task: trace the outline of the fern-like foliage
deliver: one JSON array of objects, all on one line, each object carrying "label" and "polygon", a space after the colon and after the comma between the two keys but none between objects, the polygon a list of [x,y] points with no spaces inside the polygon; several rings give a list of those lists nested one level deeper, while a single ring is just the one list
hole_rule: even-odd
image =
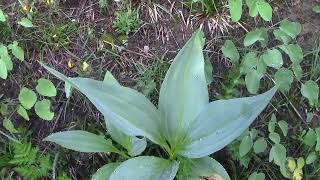
[{"label": "fern-like foliage", "polygon": [[31,143],[26,143],[20,144],[16,143],[12,143],[11,146],[13,150],[13,158],[8,162],[13,166],[13,170],[15,171],[26,179],[31,180],[35,180],[41,177],[45,177],[48,176],[52,168],[52,164],[50,155],[42,155],[39,153],[39,149],[37,147],[33,147]]}]

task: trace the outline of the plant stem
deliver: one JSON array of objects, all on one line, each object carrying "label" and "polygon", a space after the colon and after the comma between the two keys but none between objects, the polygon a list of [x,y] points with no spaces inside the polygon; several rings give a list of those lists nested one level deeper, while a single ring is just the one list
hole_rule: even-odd
[{"label": "plant stem", "polygon": [[1,134],[11,140],[17,143],[21,144],[21,142],[14,138],[8,135],[2,131],[0,129],[0,134]]}]

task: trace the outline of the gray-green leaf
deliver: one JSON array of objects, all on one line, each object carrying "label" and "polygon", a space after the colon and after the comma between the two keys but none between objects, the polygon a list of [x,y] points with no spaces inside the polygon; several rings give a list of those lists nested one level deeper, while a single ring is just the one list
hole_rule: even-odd
[{"label": "gray-green leaf", "polygon": [[270,151],[269,158],[270,163],[273,160],[276,165],[280,166],[284,166],[286,161],[286,148],[281,144],[277,144],[273,145]]},{"label": "gray-green leaf", "polygon": [[36,102],[35,107],[35,111],[37,115],[41,118],[45,120],[50,121],[53,119],[54,115],[53,111],[52,113],[51,110],[51,101],[47,99],[43,99],[43,100]]},{"label": "gray-green leaf", "polygon": [[31,22],[32,21],[27,18],[23,18],[17,23],[24,27],[28,28],[33,27],[33,23]]},{"label": "gray-green leaf", "polygon": [[299,35],[302,29],[302,28],[301,24],[296,22],[292,22],[286,19],[282,21],[281,20],[280,26],[280,30],[287,34],[289,36],[293,39],[298,35]]},{"label": "gray-green leaf", "polygon": [[37,100],[37,96],[35,92],[33,90],[23,87],[20,91],[18,99],[21,104],[25,109],[29,110],[33,107]]},{"label": "gray-green leaf", "polygon": [[17,110],[17,113],[26,120],[29,121],[30,120],[29,117],[28,113],[24,107],[20,105],[19,106]]},{"label": "gray-green leaf", "polygon": [[251,137],[249,136],[245,136],[241,141],[240,145],[239,150],[240,157],[242,157],[246,155],[251,149],[253,145],[253,141]]},{"label": "gray-green leaf", "polygon": [[242,9],[243,3],[242,5],[242,0],[229,0],[229,7],[232,21],[234,22],[238,22],[241,18],[242,13]]},{"label": "gray-green leaf", "polygon": [[245,77],[245,81],[247,89],[251,94],[256,94],[258,92],[260,84],[261,74],[254,69],[253,69],[247,73]]},{"label": "gray-green leaf", "polygon": [[40,95],[50,97],[55,97],[57,93],[56,87],[54,85],[51,81],[47,79],[42,78],[37,81],[38,83],[36,87],[36,90]]},{"label": "gray-green leaf", "polygon": [[296,44],[291,44],[287,45],[282,45],[278,47],[285,52],[289,56],[291,61],[296,64],[300,64],[303,59],[303,52],[300,46]]},{"label": "gray-green leaf", "polygon": [[114,171],[111,175],[109,180],[118,180],[122,179],[139,180],[145,179],[146,180],[173,180],[177,172],[179,167],[179,163],[175,161],[166,160],[161,158],[149,156],[142,156],[134,158],[133,158],[126,161],[121,164]]},{"label": "gray-green leaf", "polygon": [[275,49],[268,49],[263,55],[263,60],[267,66],[272,67],[276,69],[278,69],[282,67],[283,63],[282,55],[281,54],[279,50]]},{"label": "gray-green leaf", "polygon": [[255,172],[253,173],[249,176],[248,180],[264,180],[265,178],[265,174],[263,173],[259,173]]},{"label": "gray-green leaf", "polygon": [[114,171],[120,164],[121,163],[109,163],[105,165],[98,169],[92,177],[91,180],[109,180],[109,179],[111,175]]},{"label": "gray-green leaf", "polygon": [[69,130],[71,131],[67,131],[55,133],[50,135],[43,140],[53,142],[65,148],[81,152],[102,152],[106,153],[113,152],[120,152],[117,148],[112,145],[112,141],[111,140],[107,140],[102,136],[97,135],[86,131],[78,130]]},{"label": "gray-green leaf", "polygon": [[248,32],[246,35],[244,40],[244,44],[245,46],[249,46],[253,44],[258,41],[264,46],[266,45],[268,41],[268,37],[267,30],[266,28],[260,28],[258,29],[257,29],[253,31]]},{"label": "gray-green leaf", "polygon": [[306,164],[311,164],[316,161],[318,157],[317,158],[316,152],[312,151],[314,152],[312,152],[307,156],[306,160]]},{"label": "gray-green leaf", "polygon": [[271,139],[275,144],[279,144],[280,142],[280,137],[278,133],[272,132],[273,133],[269,133],[269,139]]},{"label": "gray-green leaf", "polygon": [[286,121],[282,120],[278,122],[278,124],[284,136],[287,136],[288,130],[288,123]]},{"label": "gray-green leaf", "polygon": [[215,152],[221,149],[227,145],[242,134],[249,126],[260,113],[268,104],[271,99],[277,90],[276,86],[269,91],[259,95],[251,97],[240,98],[227,100],[220,100],[209,103],[202,111],[194,121],[191,126],[192,131],[190,131],[189,138],[189,144],[185,148],[180,154],[186,157],[193,158],[197,158],[206,156]]},{"label": "gray-green leaf", "polygon": [[269,3],[268,3],[264,1],[258,1],[257,4],[257,9],[259,13],[263,20],[264,19],[266,21],[271,21],[272,19],[272,8]]},{"label": "gray-green leaf", "polygon": [[279,86],[279,90],[282,91],[289,91],[292,83],[293,81],[294,80],[292,71],[284,68],[282,68],[278,70],[275,75],[275,80],[276,82]]},{"label": "gray-green leaf", "polygon": [[256,154],[261,153],[265,151],[267,147],[267,143],[265,139],[261,137],[259,138],[255,141],[255,142],[253,146],[254,151]]}]

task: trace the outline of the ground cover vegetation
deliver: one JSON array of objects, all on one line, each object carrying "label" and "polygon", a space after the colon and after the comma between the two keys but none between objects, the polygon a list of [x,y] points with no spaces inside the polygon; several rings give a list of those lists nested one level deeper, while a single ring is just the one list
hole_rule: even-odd
[{"label": "ground cover vegetation", "polygon": [[177,179],[181,180],[190,179],[247,179],[251,180],[278,179],[289,179],[296,180],[320,178],[320,138],[319,105],[320,55],[320,2],[313,0],[183,0],[179,1],[161,0],[9,0],[0,2],[0,177],[5,180],[16,179],[52,179],[56,180],[85,179],[100,180],[139,179]]}]

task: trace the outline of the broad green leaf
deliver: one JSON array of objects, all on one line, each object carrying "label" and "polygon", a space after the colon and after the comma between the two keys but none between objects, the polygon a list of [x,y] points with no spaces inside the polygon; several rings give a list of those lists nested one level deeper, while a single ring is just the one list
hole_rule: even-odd
[{"label": "broad green leaf", "polygon": [[7,56],[2,57],[2,59],[0,57],[0,62],[2,60],[2,62],[3,60],[6,66],[7,71],[10,72],[13,68],[13,63],[10,56],[9,55]]},{"label": "broad green leaf", "polygon": [[25,109],[29,110],[33,107],[37,100],[37,96],[35,92],[32,90],[25,87],[23,87],[20,91],[18,99],[21,104]]},{"label": "broad green leaf", "polygon": [[258,70],[253,69],[247,73],[245,77],[245,81],[247,89],[251,94],[256,94],[258,92],[260,84],[261,74],[256,71]]},{"label": "broad green leaf", "polygon": [[282,120],[278,122],[278,124],[284,136],[287,136],[288,130],[288,123],[286,121]]},{"label": "broad green leaf", "polygon": [[268,38],[267,29],[265,28],[261,28],[257,29],[253,31],[248,32],[245,37],[244,41],[244,45],[247,46],[249,46],[253,44],[258,41],[263,45],[263,46],[267,44],[268,40]]},{"label": "broad green leaf", "polygon": [[262,78],[266,72],[267,68],[267,66],[264,62],[262,56],[261,56],[258,62],[257,67],[257,71],[260,75]]},{"label": "broad green leaf", "polygon": [[299,35],[302,29],[302,28],[301,24],[296,22],[292,22],[286,19],[282,21],[281,20],[280,26],[280,30],[287,34],[289,36],[293,39],[298,35]]},{"label": "broad green leaf", "polygon": [[269,133],[269,139],[271,139],[275,144],[279,144],[280,142],[280,137],[278,133],[272,132],[273,133]]},{"label": "broad green leaf", "polygon": [[228,0],[229,7],[232,21],[234,22],[238,22],[241,18],[242,13],[242,9],[243,3],[242,5],[242,0]]},{"label": "broad green leaf", "polygon": [[185,179],[192,180],[199,180],[203,178],[201,177],[220,177],[224,180],[230,180],[230,178],[227,172],[223,166],[217,161],[208,156],[203,158],[195,159],[188,159],[185,161],[181,161],[181,165],[182,169],[181,168],[177,177],[178,180],[187,180]]},{"label": "broad green leaf", "polygon": [[255,172],[253,173],[249,176],[248,180],[264,180],[265,178],[265,174],[263,173],[259,173]]},{"label": "broad green leaf", "polygon": [[258,11],[257,4],[258,0],[246,0],[246,3],[249,9],[249,15],[252,17],[254,17],[258,15]]},{"label": "broad green leaf", "polygon": [[111,175],[114,171],[120,164],[121,163],[109,163],[105,165],[98,169],[92,177],[91,180],[109,180],[109,179]]},{"label": "broad green leaf", "polygon": [[65,148],[81,152],[102,152],[106,153],[113,152],[118,153],[119,151],[117,148],[112,145],[112,141],[111,140],[107,140],[102,136],[97,135],[86,131],[78,130],[69,130],[71,131],[66,131],[54,133],[45,138],[44,141],[48,141],[53,142]]},{"label": "broad green leaf", "polygon": [[22,117],[24,117],[22,118],[28,121],[30,120],[28,113],[24,107],[20,105],[19,106],[17,110],[17,113]]},{"label": "broad green leaf", "polygon": [[308,112],[307,115],[306,122],[309,123],[313,120],[314,116],[315,115],[311,112]]},{"label": "broad green leaf", "polygon": [[273,33],[276,38],[277,39],[281,41],[285,44],[288,44],[289,43],[291,39],[289,35],[286,34],[286,33],[279,29],[277,29],[273,31]]},{"label": "broad green leaf", "polygon": [[188,144],[180,154],[186,157],[193,158],[197,158],[206,156],[220,150],[242,134],[263,110],[268,104],[277,90],[276,86],[269,91],[259,95],[251,97],[239,98],[227,100],[220,100],[209,103],[202,111],[191,125]]},{"label": "broad green leaf", "polygon": [[265,151],[267,147],[267,143],[265,139],[261,137],[259,138],[255,141],[255,142],[253,146],[254,151],[256,154],[261,153]]},{"label": "broad green leaf", "polygon": [[197,31],[185,45],[176,56],[167,73],[161,87],[159,101],[159,109],[162,119],[163,117],[162,123],[164,126],[164,130],[162,130],[170,144],[174,146],[177,144],[184,143],[182,138],[185,138],[192,122],[205,106],[209,102],[208,91],[204,70],[204,59],[202,50],[204,43],[204,37],[202,31]]},{"label": "broad green leaf", "polygon": [[282,67],[283,63],[282,55],[281,54],[279,50],[275,49],[269,49],[263,54],[263,58],[262,56],[264,62],[267,66],[272,67],[276,69],[278,69]]},{"label": "broad green leaf", "polygon": [[0,78],[5,79],[7,79],[8,73],[7,69],[6,64],[3,60],[4,59],[0,59]]},{"label": "broad green leaf", "polygon": [[177,172],[179,167],[179,163],[175,161],[166,160],[161,158],[149,156],[142,156],[134,158],[133,158],[126,161],[119,165],[114,171],[111,175],[109,180],[123,180],[121,179],[140,180],[144,179],[147,180],[173,180]]},{"label": "broad green leaf", "polygon": [[299,157],[297,160],[297,169],[301,169],[305,166],[305,162],[303,157]]},{"label": "broad green leaf", "polygon": [[9,56],[8,50],[6,46],[2,44],[0,44],[0,57],[2,58],[6,56]]},{"label": "broad green leaf", "polygon": [[18,132],[15,128],[11,120],[7,118],[4,118],[3,123],[3,127],[11,133],[18,133]]},{"label": "broad green leaf", "polygon": [[314,152],[312,152],[307,156],[306,160],[306,164],[311,164],[317,160],[318,158],[316,154],[316,152],[312,151]]},{"label": "broad green leaf", "polygon": [[244,56],[243,61],[241,65],[241,73],[245,73],[245,74],[249,72],[256,67],[257,67],[257,63],[258,61],[257,57],[257,53],[253,52],[250,52],[248,53]]},{"label": "broad green leaf", "polygon": [[282,91],[289,91],[292,83],[294,79],[292,71],[284,68],[279,69],[276,73],[275,76],[276,85],[277,83],[279,86],[279,90]]},{"label": "broad green leaf", "polygon": [[159,112],[155,107],[146,97],[134,90],[129,88],[118,85],[114,85],[114,83],[104,82],[94,80],[85,78],[69,78],[51,68],[48,67],[42,64],[48,71],[60,79],[70,84],[74,88],[82,92],[97,108],[110,122],[120,130],[125,133],[132,136],[143,136],[158,144],[164,144],[161,134],[161,124]]},{"label": "broad green leaf", "polygon": [[313,129],[309,129],[307,133],[304,137],[303,140],[304,144],[310,147],[314,147],[312,146],[316,145],[317,138],[317,134],[316,133]]},{"label": "broad green leaf", "polygon": [[231,60],[231,62],[236,63],[239,61],[240,57],[240,55],[234,43],[230,40],[226,40],[223,47],[222,48],[222,52],[224,55],[225,56]]},{"label": "broad green leaf", "polygon": [[295,171],[293,170],[295,170],[297,165],[296,164],[296,160],[291,157],[288,157],[286,161],[286,166],[289,172],[291,172],[291,173]]},{"label": "broad green leaf", "polygon": [[296,44],[291,44],[287,45],[282,45],[278,47],[285,52],[289,56],[291,61],[296,64],[300,64],[303,59],[303,52],[300,46]]},{"label": "broad green leaf", "polygon": [[55,97],[57,95],[57,91],[55,86],[54,85],[50,80],[42,78],[41,78],[36,82],[38,83],[36,87],[36,90],[40,95],[48,97]]},{"label": "broad green leaf", "polygon": [[307,98],[310,105],[311,106],[317,106],[319,97],[319,87],[317,83],[311,80],[310,80],[303,84],[301,86],[301,94],[306,98]]},{"label": "broad green leaf", "polygon": [[17,23],[24,27],[28,28],[33,27],[33,23],[31,22],[32,21],[27,18],[23,18]]},{"label": "broad green leaf", "polygon": [[2,10],[0,8],[0,22],[5,22],[6,20],[6,16]]},{"label": "broad green leaf", "polygon": [[257,4],[257,9],[259,13],[259,14],[262,18],[263,19],[266,21],[271,21],[272,19],[272,10],[273,12],[272,8],[269,3],[268,3],[264,1],[258,1]]},{"label": "broad green leaf", "polygon": [[19,46],[18,47],[18,42],[16,41],[15,40],[12,44],[8,45],[8,47],[12,52],[12,53],[15,57],[21,61],[24,61],[24,53],[23,49]]},{"label": "broad green leaf", "polygon": [[320,13],[320,5],[317,5],[313,7],[313,11],[317,13]]},{"label": "broad green leaf", "polygon": [[51,109],[51,101],[47,99],[43,99],[43,100],[36,102],[35,107],[35,111],[38,116],[43,119],[49,121],[53,120],[54,114],[50,109]]},{"label": "broad green leaf", "polygon": [[270,163],[273,160],[276,165],[280,166],[284,166],[286,162],[286,148],[281,144],[277,144],[273,145],[270,151],[269,158]]},{"label": "broad green leaf", "polygon": [[251,149],[253,145],[253,141],[251,137],[249,136],[245,136],[241,141],[240,145],[239,150],[240,157],[242,157],[246,155]]},{"label": "broad green leaf", "polygon": [[292,69],[294,73],[294,74],[299,81],[301,79],[303,75],[303,71],[300,65],[295,63],[293,63],[292,68]]}]

